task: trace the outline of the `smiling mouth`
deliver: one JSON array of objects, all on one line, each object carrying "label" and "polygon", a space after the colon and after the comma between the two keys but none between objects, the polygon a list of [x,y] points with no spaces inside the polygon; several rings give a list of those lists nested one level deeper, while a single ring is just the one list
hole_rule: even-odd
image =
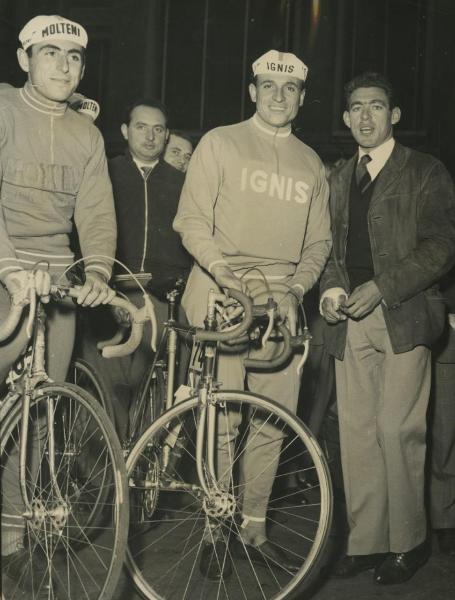
[{"label": "smiling mouth", "polygon": [[360,133],[361,133],[364,135],[368,135],[372,133],[373,133],[374,129],[371,127],[361,127],[360,129]]}]

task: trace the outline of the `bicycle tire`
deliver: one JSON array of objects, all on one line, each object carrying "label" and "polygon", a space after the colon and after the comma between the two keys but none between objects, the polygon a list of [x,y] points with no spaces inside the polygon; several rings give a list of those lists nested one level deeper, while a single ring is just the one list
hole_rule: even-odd
[{"label": "bicycle tire", "polygon": [[[153,370],[149,370],[145,375],[138,390],[130,418],[130,431],[126,449],[128,453],[139,437],[163,411],[166,397],[166,377],[163,367],[157,365]],[[130,492],[130,523],[136,532],[146,530],[157,505],[158,494],[152,491],[135,489]],[[157,481],[159,472],[156,465],[152,460],[152,450],[148,450],[149,459],[145,464],[154,464],[152,469],[143,469],[144,465],[137,465],[135,477],[142,479],[150,484]]]},{"label": "bicycle tire", "polygon": [[[37,442],[37,450],[32,455],[38,458],[37,469],[32,469],[31,453],[27,458],[27,484],[33,509],[31,517],[25,521],[24,541],[28,560],[23,566],[23,576],[27,577],[35,571],[39,555],[47,562],[47,571],[34,579],[30,599],[41,598],[44,591],[50,599],[54,590],[60,598],[85,598],[89,600],[109,600],[112,596],[121,573],[127,537],[129,513],[125,465],[121,448],[110,420],[94,398],[84,391],[71,383],[40,385],[35,391],[31,402],[28,431]],[[2,484],[14,474],[7,467],[18,449],[19,432],[22,422],[20,399],[4,416],[0,427],[1,471]],[[49,435],[45,415],[53,404],[52,418],[55,434],[55,485],[51,485],[49,465]],[[100,507],[100,494],[94,490],[100,477],[99,469],[109,469],[107,501]],[[3,591],[5,600],[21,597],[20,582],[7,578],[5,573]],[[96,503],[96,511],[103,510],[103,524],[93,523],[93,507],[90,502]],[[4,495],[3,510],[13,514],[19,507],[10,504]]]},{"label": "bicycle tire", "polygon": [[151,424],[155,421],[157,417],[163,413],[166,401],[166,383],[167,375],[163,366],[156,365],[154,369],[147,372],[144,376],[138,389],[132,409],[130,412],[130,432],[129,437],[134,443]]},{"label": "bicycle tire", "polygon": [[[238,477],[231,481],[233,505],[223,501],[220,505],[227,513],[207,520],[207,501],[198,483],[195,468],[195,440],[191,433],[197,420],[198,398],[193,397],[173,407],[156,420],[137,442],[127,459],[127,472],[131,486],[135,487],[134,474],[136,466],[148,460],[146,451],[153,447],[157,461],[161,461],[170,433],[178,431],[186,440],[183,459],[171,481],[164,475],[159,476],[159,501],[149,529],[144,533],[130,529],[126,565],[137,588],[144,597],[153,600],[190,599],[195,597],[208,600],[212,598],[235,599],[241,598],[275,600],[298,597],[312,584],[324,562],[324,554],[332,520],[332,490],[327,464],[314,436],[300,420],[278,404],[264,397],[246,392],[216,391],[212,397],[221,415],[242,414],[244,424],[237,438],[232,459],[234,465],[238,464],[248,445],[259,429],[270,426],[280,431],[280,465],[269,502],[266,520],[269,540],[301,562],[298,574],[292,574],[271,563],[255,566],[249,547],[241,547],[242,555],[236,551],[241,515],[239,500],[245,481]],[[208,533],[207,522],[218,527],[218,536],[227,543],[226,555],[215,557],[222,565],[227,558],[232,564],[232,576],[214,581],[206,580],[199,572],[200,553]],[[285,493],[282,485],[290,474],[285,470],[297,460],[298,471],[305,471],[309,484],[304,497],[292,492]],[[253,479],[262,476],[257,472]]]},{"label": "bicycle tire", "polygon": [[109,393],[107,391],[106,386],[100,374],[84,359],[77,357],[71,362],[68,372],[67,378],[68,382],[78,386],[86,391],[96,399],[104,409],[110,418],[114,423],[114,417],[112,405]]}]

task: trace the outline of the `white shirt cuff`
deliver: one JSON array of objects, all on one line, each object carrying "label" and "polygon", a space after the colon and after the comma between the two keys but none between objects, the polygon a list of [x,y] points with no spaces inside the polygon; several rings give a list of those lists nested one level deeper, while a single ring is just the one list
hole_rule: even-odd
[{"label": "white shirt cuff", "polygon": [[323,316],[322,309],[322,304],[324,299],[328,297],[329,298],[330,298],[336,302],[337,301],[339,296],[342,295],[348,296],[347,292],[342,288],[340,287],[334,287],[326,290],[322,295],[320,299],[319,306],[319,311],[322,316]]}]

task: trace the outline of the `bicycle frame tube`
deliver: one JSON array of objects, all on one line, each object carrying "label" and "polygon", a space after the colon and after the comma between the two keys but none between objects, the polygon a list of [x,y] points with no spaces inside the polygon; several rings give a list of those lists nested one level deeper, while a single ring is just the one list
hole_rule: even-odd
[{"label": "bicycle frame tube", "polygon": [[[45,370],[45,338],[46,314],[41,303],[37,303],[36,314],[34,320],[35,324],[33,333],[32,352],[32,362],[30,370],[26,375],[24,390],[22,397],[22,418],[19,448],[19,466],[20,488],[26,510],[25,517],[32,518],[33,511],[29,500],[26,479],[28,438],[29,432],[29,420],[31,399],[38,383],[49,379]],[[54,420],[54,405],[53,400],[49,399],[46,405],[46,418],[47,434],[49,442],[48,456],[51,481],[59,500],[63,502],[59,487],[56,480],[55,471],[55,451]]]},{"label": "bicycle frame tube", "polygon": [[167,353],[168,357],[167,364],[167,376],[166,399],[166,409],[170,409],[173,405],[174,399],[174,391],[175,369],[176,362],[177,342],[177,333],[172,326],[172,322],[169,323],[167,346]]},{"label": "bicycle frame tube", "polygon": [[[39,302],[36,307],[36,312],[34,316],[30,315],[29,320],[35,322],[33,333],[31,365],[25,375],[25,382],[23,394],[22,393],[21,427],[19,447],[19,469],[20,487],[22,496],[26,510],[25,517],[32,518],[32,508],[28,496],[26,480],[26,469],[28,441],[30,408],[31,398],[36,385],[36,374],[41,375],[44,371],[45,333],[45,328],[46,316],[41,304]],[[30,312],[35,308],[30,305]]]}]

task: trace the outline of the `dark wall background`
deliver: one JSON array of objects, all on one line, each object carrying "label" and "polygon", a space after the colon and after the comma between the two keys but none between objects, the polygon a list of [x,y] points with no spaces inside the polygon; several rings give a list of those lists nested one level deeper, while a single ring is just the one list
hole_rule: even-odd
[{"label": "dark wall background", "polygon": [[79,91],[100,101],[102,112],[98,123],[104,134],[109,155],[117,153],[121,147],[119,128],[124,106],[139,96],[151,94],[161,98],[170,108],[171,126],[186,130],[197,139],[203,132],[218,125],[232,123],[249,116],[254,108],[247,96],[250,63],[269,48],[293,51],[308,64],[310,71],[306,99],[296,123],[297,133],[326,159],[348,156],[354,148],[348,131],[341,122],[343,107],[342,84],[353,75],[366,68],[384,71],[395,84],[403,114],[396,136],[405,143],[439,156],[455,176],[455,67],[455,2],[451,0],[62,0],[0,0],[0,79],[19,86],[25,81],[15,59],[18,31],[28,19],[38,14],[60,14],[79,21],[88,29],[89,41],[86,74]]}]

